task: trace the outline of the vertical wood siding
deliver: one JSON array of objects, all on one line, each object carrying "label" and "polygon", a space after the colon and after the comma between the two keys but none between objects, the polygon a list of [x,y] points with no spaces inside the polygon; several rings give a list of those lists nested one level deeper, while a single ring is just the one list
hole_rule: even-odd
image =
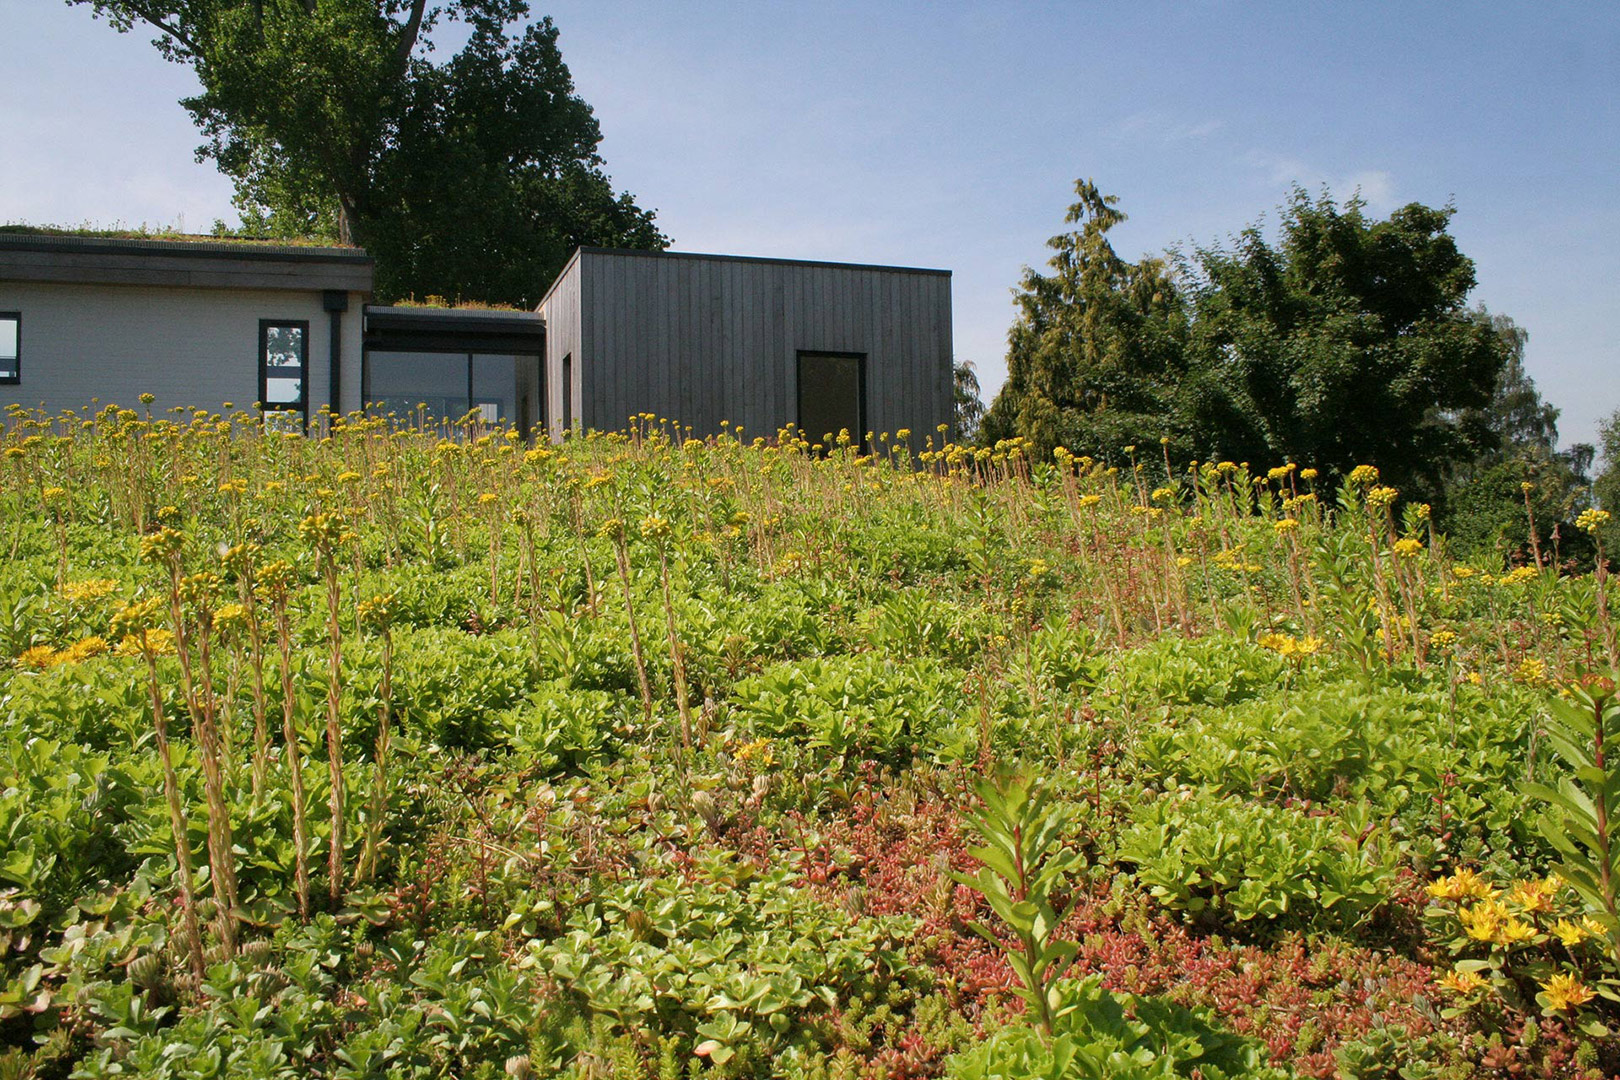
[{"label": "vertical wood siding", "polygon": [[560,439],[563,429],[563,357],[572,355],[574,417],[589,426],[595,424],[595,419],[581,408],[582,336],[581,307],[581,267],[577,255],[567,265],[538,309],[546,324],[545,349],[543,360],[543,405],[535,422],[544,426],[553,440]]},{"label": "vertical wood siding", "polygon": [[[639,411],[676,421],[700,436],[719,432],[723,420],[744,427],[746,435],[772,436],[797,419],[797,358],[800,351],[854,353],[866,356],[867,420],[874,433],[911,429],[914,447],[952,416],[950,276],[933,271],[591,251],[587,249],[570,265],[540,309],[547,321],[547,367],[550,383],[560,391],[560,357],[572,351],[576,383],[585,386],[581,417],[587,426],[619,430]],[[560,418],[560,401],[549,409],[554,420]]]}]

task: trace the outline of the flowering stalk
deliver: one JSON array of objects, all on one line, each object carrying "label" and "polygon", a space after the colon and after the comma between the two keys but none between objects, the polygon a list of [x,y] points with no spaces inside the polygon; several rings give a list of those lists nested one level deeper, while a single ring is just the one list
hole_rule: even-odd
[{"label": "flowering stalk", "polygon": [[1062,842],[1069,818],[1062,806],[1050,806],[1051,791],[1017,779],[999,789],[988,782],[979,787],[985,808],[969,822],[983,845],[968,850],[983,865],[975,876],[952,872],[951,878],[978,891],[1015,937],[1015,947],[1009,947],[998,930],[978,922],[969,926],[994,946],[1002,949],[1023,984],[1023,996],[1048,1040],[1052,1039],[1062,1000],[1056,983],[1077,955],[1077,943],[1057,937],[1059,928],[1081,899],[1077,892],[1061,912],[1054,903],[1058,895],[1072,888],[1070,876],[1083,865],[1081,857]]},{"label": "flowering stalk", "polygon": [[490,600],[492,605],[499,603],[499,563],[503,533],[498,508],[499,496],[493,492],[484,492],[478,496],[479,507],[486,512],[486,528],[488,536],[488,556],[490,580]]},{"label": "flowering stalk", "polygon": [[631,582],[631,570],[628,557],[624,523],[619,517],[607,519],[598,529],[598,535],[608,537],[613,545],[619,576],[622,583],[634,663],[636,668],[643,705],[644,720],[650,721],[654,710],[654,701],[644,658],[642,643],[635,616]]},{"label": "flowering stalk", "polygon": [[1527,783],[1523,790],[1548,804],[1550,813],[1543,819],[1541,831],[1562,857],[1558,875],[1577,891],[1608,937],[1611,964],[1620,972],[1620,770],[1611,765],[1612,741],[1620,732],[1620,706],[1613,677],[1589,677],[1580,685],[1567,687],[1567,696],[1550,700],[1546,732],[1548,742],[1570,770],[1555,786]]},{"label": "flowering stalk", "polygon": [[291,788],[295,855],[295,891],[298,899],[301,919],[307,923],[310,913],[310,877],[308,865],[308,838],[305,791],[302,773],[302,753],[295,721],[296,700],[292,672],[292,636],[288,611],[288,587],[292,577],[292,566],[284,561],[276,560],[261,568],[260,577],[269,596],[278,640],[278,671],[282,697],[282,730]]},{"label": "flowering stalk", "polygon": [[1530,482],[1525,481],[1520,484],[1528,521],[1530,543],[1536,568],[1540,570],[1544,565],[1538,538],[1534,512],[1530,497],[1534,487]]},{"label": "flowering stalk", "polygon": [[377,595],[359,606],[359,620],[362,625],[375,628],[381,637],[382,651],[382,670],[379,691],[379,723],[374,752],[374,769],[367,834],[357,873],[357,881],[368,881],[374,876],[377,856],[387,805],[387,768],[391,734],[391,714],[393,649],[391,626],[394,595]]},{"label": "flowering stalk", "polygon": [[[225,798],[219,742],[213,714],[212,679],[206,629],[210,621],[208,595],[216,580],[210,573],[182,577],[181,570],[184,536],[177,529],[165,526],[141,542],[141,553],[145,561],[162,563],[168,569],[170,614],[182,678],[182,688],[197,738],[203,770],[208,814],[208,840],[210,875],[218,911],[216,929],[228,954],[234,955],[237,905],[233,842],[228,803]],[[193,669],[189,625],[183,606],[188,599],[198,611],[201,674]]]},{"label": "flowering stalk", "polygon": [[227,569],[236,575],[238,603],[247,635],[248,655],[251,670],[253,703],[254,743],[252,774],[252,791],[255,801],[262,796],[267,779],[270,752],[264,670],[264,630],[259,611],[255,565],[259,550],[256,544],[245,543],[236,545],[227,550],[221,560]]},{"label": "flowering stalk", "polygon": [[329,771],[329,808],[332,819],[328,863],[330,900],[335,906],[342,897],[345,824],[344,812],[345,796],[342,769],[342,737],[340,720],[342,643],[340,622],[341,600],[337,561],[338,549],[354,537],[346,531],[343,516],[336,512],[320,512],[305,518],[300,524],[300,531],[315,549],[318,564],[326,589],[328,644],[328,681],[326,717],[326,737]]},{"label": "flowering stalk", "polygon": [[58,485],[43,488],[42,497],[50,511],[53,529],[58,549],[58,565],[56,586],[59,592],[66,584],[68,567],[68,541],[66,529],[66,519],[61,505],[67,500],[67,491]]},{"label": "flowering stalk", "polygon": [[1606,592],[1608,573],[1602,534],[1603,527],[1610,521],[1611,515],[1606,511],[1593,508],[1582,512],[1577,521],[1577,525],[1592,536],[1596,547],[1595,578],[1597,594],[1598,618],[1603,632],[1606,649],[1611,666],[1620,667],[1620,654],[1617,650],[1614,624],[1609,611]]},{"label": "flowering stalk", "polygon": [[597,591],[589,549],[584,528],[580,493],[576,478],[569,477],[569,507],[573,533],[578,541],[586,585],[586,597],[587,609],[592,619],[598,616]]},{"label": "flowering stalk", "polygon": [[205,963],[196,901],[192,887],[194,872],[187,825],[169,743],[167,721],[164,711],[153,636],[155,618],[161,606],[161,600],[154,598],[125,607],[114,619],[113,631],[116,636],[134,636],[147,666],[155,740],[164,778],[164,789],[177,861],[176,874],[184,933],[193,974],[200,984],[205,974]]},{"label": "flowering stalk", "polygon": [[685,755],[690,757],[692,725],[683,649],[677,633],[667,554],[667,545],[671,532],[669,522],[661,516],[652,515],[643,519],[641,526],[642,535],[654,541],[659,554],[660,572],[668,642],[671,657],[675,694],[681,727],[682,748]]}]

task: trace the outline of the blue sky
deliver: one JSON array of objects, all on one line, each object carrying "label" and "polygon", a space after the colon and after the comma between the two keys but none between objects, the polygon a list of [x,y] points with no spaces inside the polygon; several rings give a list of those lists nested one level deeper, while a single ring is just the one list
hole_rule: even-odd
[{"label": "blue sky", "polygon": [[[1131,217],[1114,235],[1124,256],[1220,240],[1275,209],[1295,182],[1346,196],[1357,186],[1375,213],[1413,201],[1457,205],[1452,231],[1478,266],[1477,300],[1529,329],[1528,367],[1546,398],[1562,409],[1563,441],[1594,440],[1598,419],[1620,409],[1620,181],[1620,5],[1260,4],[644,3],[565,0],[535,7],[553,16],[580,93],[598,110],[609,172],[658,217],[679,250],[911,264],[953,269],[956,354],[976,364],[988,392],[1001,384],[1012,290],[1023,266],[1043,263],[1078,177],[1093,177]],[[191,155],[199,139],[176,101],[195,86],[187,70],[163,63],[141,33],[121,36],[57,0],[0,0],[0,35],[7,39],[7,74],[0,82],[0,221],[207,226],[231,215],[228,183]]]}]

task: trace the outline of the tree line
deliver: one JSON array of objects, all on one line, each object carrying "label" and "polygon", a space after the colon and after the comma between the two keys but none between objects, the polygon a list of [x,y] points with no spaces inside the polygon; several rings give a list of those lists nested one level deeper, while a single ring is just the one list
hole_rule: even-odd
[{"label": "tree line", "polygon": [[1447,230],[1454,210],[1412,203],[1376,219],[1358,196],[1343,202],[1295,187],[1271,233],[1257,222],[1228,242],[1129,261],[1114,249],[1108,233],[1126,218],[1116,198],[1082,179],[1044,272],[1026,267],[1016,295],[1018,315],[1009,333],[1007,382],[975,425],[972,371],[958,375],[959,420],[986,443],[1020,435],[1044,458],[1057,447],[1103,460],[1124,460],[1130,448],[1167,447],[1172,459],[1306,465],[1335,477],[1370,463],[1407,498],[1425,501],[1462,550],[1498,549],[1509,555],[1540,546],[1583,560],[1590,550],[1572,518],[1596,496],[1612,508],[1620,496],[1620,411],[1602,429],[1607,471],[1595,481],[1589,475],[1597,452],[1589,444],[1557,449],[1557,409],[1542,399],[1522,364],[1527,332],[1510,318],[1468,303],[1476,271]]}]

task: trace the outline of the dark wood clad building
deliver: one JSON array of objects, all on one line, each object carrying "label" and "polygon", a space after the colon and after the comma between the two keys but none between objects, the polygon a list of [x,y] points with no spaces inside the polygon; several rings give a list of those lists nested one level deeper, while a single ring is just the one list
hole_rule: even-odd
[{"label": "dark wood clad building", "polygon": [[844,428],[853,436],[910,429],[917,440],[953,417],[951,298],[949,271],[774,259],[582,248],[573,257],[538,308],[546,327],[544,363],[545,418],[554,438],[568,428],[621,429],[640,411],[688,425],[699,435],[717,433],[725,420],[753,435],[771,436],[791,423],[815,440]]}]

